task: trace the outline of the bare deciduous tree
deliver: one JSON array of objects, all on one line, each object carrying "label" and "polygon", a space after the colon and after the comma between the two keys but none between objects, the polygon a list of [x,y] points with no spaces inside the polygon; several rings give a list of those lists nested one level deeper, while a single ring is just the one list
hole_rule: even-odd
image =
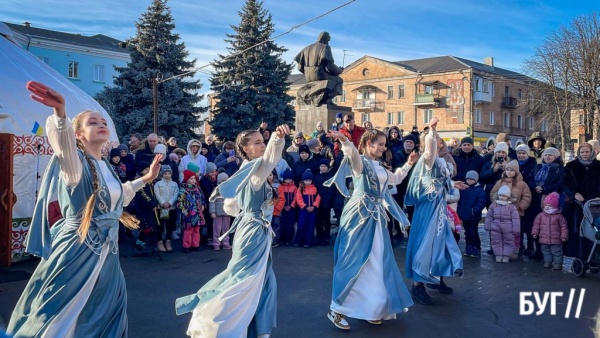
[{"label": "bare deciduous tree", "polygon": [[525,73],[536,79],[529,87],[529,115],[538,118],[538,123],[547,123],[558,128],[548,128],[547,137],[558,137],[561,141],[561,147],[564,153],[570,138],[570,112],[574,109],[582,109],[584,113],[583,123],[585,128],[586,140],[596,135],[600,118],[598,110],[598,102],[600,90],[600,16],[597,12],[574,18],[569,27],[562,27],[548,35],[541,46],[537,47],[533,56],[525,61],[523,66]]}]

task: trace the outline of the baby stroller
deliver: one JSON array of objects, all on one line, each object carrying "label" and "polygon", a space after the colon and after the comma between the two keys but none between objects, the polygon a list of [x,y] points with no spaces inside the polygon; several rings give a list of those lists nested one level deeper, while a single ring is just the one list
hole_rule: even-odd
[{"label": "baby stroller", "polygon": [[[583,206],[583,213],[584,217],[580,226],[580,231],[581,241],[592,241],[593,245],[586,261],[578,257],[573,259],[571,269],[575,276],[580,277],[584,277],[587,271],[590,270],[590,262],[592,262],[596,267],[600,265],[600,248],[598,245],[600,242],[600,200],[598,199],[587,201]],[[584,246],[582,242],[580,246]]]}]

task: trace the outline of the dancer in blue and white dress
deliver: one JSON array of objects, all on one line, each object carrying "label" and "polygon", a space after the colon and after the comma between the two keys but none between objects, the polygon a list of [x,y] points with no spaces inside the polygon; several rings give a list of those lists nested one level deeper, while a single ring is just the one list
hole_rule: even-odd
[{"label": "dancer in blue and white dress", "polygon": [[[124,277],[120,267],[118,251],[118,237],[119,223],[124,207],[134,198],[135,192],[158,176],[162,156],[158,155],[153,162],[148,174],[134,181],[122,184],[107,160],[102,158],[101,147],[108,141],[110,132],[106,121],[100,113],[88,111],[78,114],[71,123],[66,117],[64,97],[41,83],[30,81],[26,86],[32,93],[32,98],[54,109],[54,114],[49,117],[46,124],[49,142],[54,152],[43,178],[26,244],[26,252],[43,257],[27,285],[13,312],[6,332],[13,337],[64,337],[68,338],[91,337],[127,337],[127,296]],[[48,220],[48,205],[54,193],[58,195],[58,201],[64,218],[56,222],[50,230]],[[122,218],[129,225],[131,220]]]},{"label": "dancer in blue and white dress", "polygon": [[[388,186],[400,184],[418,158],[416,153],[411,155],[408,162],[393,173],[384,168],[378,160],[385,150],[386,134],[376,130],[368,130],[362,136],[358,151],[354,146],[341,132],[331,131],[329,136],[337,138],[341,141],[344,158],[336,175],[324,184],[327,186],[336,185],[341,194],[350,198],[343,211],[340,221],[340,226],[334,249],[334,268],[332,300],[328,317],[336,327],[346,330],[350,327],[345,317],[365,320],[372,324],[379,325],[384,320],[395,319],[397,313],[406,312],[413,302],[395,260],[387,227],[388,221],[386,211],[400,223],[402,227],[410,225],[408,220],[391,195]],[[352,177],[354,189],[351,197],[345,184],[348,177]]]},{"label": "dancer in blue and white dress", "polygon": [[277,288],[275,276],[272,269],[271,246],[274,234],[270,226],[276,193],[267,181],[268,176],[279,162],[284,146],[284,136],[290,132],[288,126],[284,125],[277,128],[276,134],[270,139],[266,148],[261,134],[255,130],[248,130],[237,136],[236,145],[244,160],[240,169],[230,178],[214,189],[211,200],[219,195],[225,198],[225,211],[236,218],[230,230],[225,235],[232,231],[236,232],[232,246],[232,257],[226,269],[203,286],[197,293],[176,300],[176,310],[178,315],[192,311],[192,316],[187,333],[192,338],[210,338],[269,337],[276,324],[276,300]]}]

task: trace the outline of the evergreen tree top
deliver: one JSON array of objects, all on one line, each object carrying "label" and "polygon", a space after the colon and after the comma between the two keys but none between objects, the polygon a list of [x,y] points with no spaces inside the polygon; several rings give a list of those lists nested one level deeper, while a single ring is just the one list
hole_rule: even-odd
[{"label": "evergreen tree top", "polygon": [[[215,62],[215,71],[211,79],[211,89],[217,93],[213,112],[215,118],[210,122],[213,131],[217,136],[229,139],[235,139],[236,135],[243,130],[250,128],[257,128],[262,121],[267,122],[273,129],[275,125],[286,123],[291,124],[295,113],[292,107],[287,104],[293,99],[287,93],[289,89],[288,77],[291,72],[292,66],[283,61],[282,54],[286,49],[269,40],[274,32],[272,17],[264,7],[262,1],[248,0],[238,13],[240,17],[239,26],[231,25],[234,34],[227,34],[228,49],[233,56],[225,60],[223,55],[218,56],[222,59]],[[241,53],[240,52],[263,41],[268,41],[257,47]]]}]

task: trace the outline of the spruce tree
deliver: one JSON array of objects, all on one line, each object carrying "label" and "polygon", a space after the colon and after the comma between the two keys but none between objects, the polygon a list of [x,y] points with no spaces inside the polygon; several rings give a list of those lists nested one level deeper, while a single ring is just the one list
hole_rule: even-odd
[{"label": "spruce tree", "polygon": [[[273,131],[276,125],[285,123],[292,124],[295,113],[294,109],[288,104],[293,98],[287,94],[289,87],[288,78],[291,73],[292,65],[283,61],[281,56],[286,49],[269,40],[263,45],[227,59],[220,55],[220,59],[215,66],[215,71],[211,79],[211,89],[216,92],[215,103],[213,109],[212,132],[223,139],[234,140],[238,133],[246,129],[257,129],[262,121],[269,123],[269,128]],[[228,51],[234,55],[251,46],[270,39],[274,31],[274,26],[271,15],[263,7],[262,1],[247,0],[239,14],[241,18],[239,26],[231,26],[235,34],[227,34]]]},{"label": "spruce tree", "polygon": [[[183,42],[179,42],[181,36],[173,33],[175,23],[166,0],[154,0],[147,10],[136,23],[136,35],[127,41],[130,53],[131,61],[124,67],[114,67],[120,73],[114,80],[114,87],[107,87],[101,92],[97,94],[96,98],[110,114],[116,126],[118,135],[124,140],[134,133],[140,133],[145,136],[153,132],[153,89],[152,82],[159,72],[163,79],[190,71],[195,67],[195,59],[190,61],[186,59],[189,55]],[[208,109],[198,105],[204,96],[197,94],[201,87],[200,82],[192,79],[196,72],[191,72],[183,77],[169,80],[158,85],[158,117],[159,135],[167,137],[174,136],[182,141],[197,136],[194,130],[202,125],[198,117]]]}]

